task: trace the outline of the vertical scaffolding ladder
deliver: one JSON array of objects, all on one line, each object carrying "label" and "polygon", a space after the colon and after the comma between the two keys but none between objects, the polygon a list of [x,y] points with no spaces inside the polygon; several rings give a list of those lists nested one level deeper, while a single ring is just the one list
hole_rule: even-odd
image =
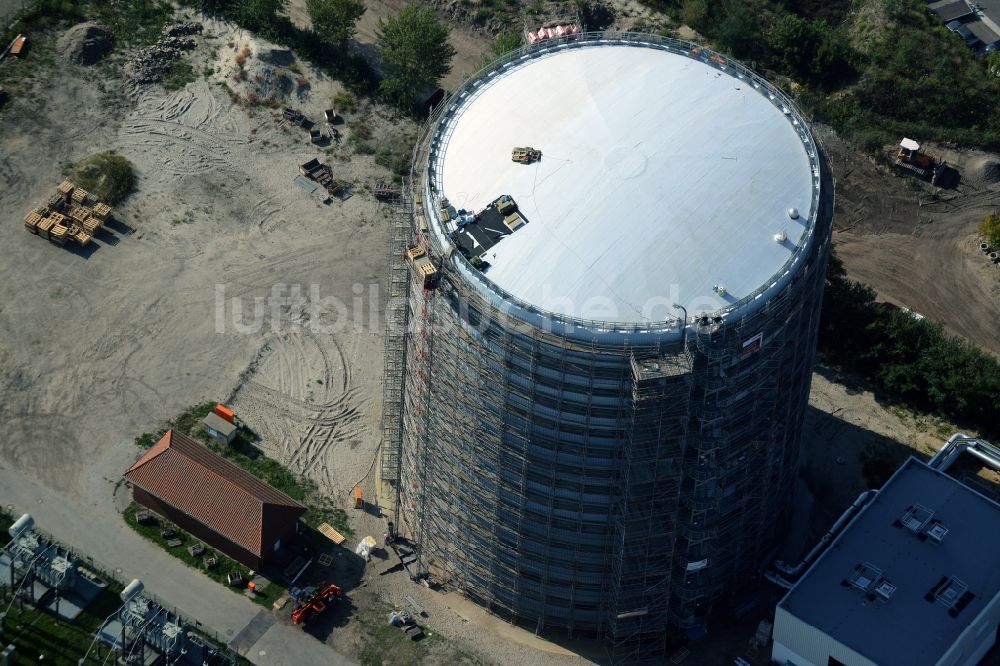
[{"label": "vertical scaffolding ladder", "polygon": [[616,664],[661,663],[665,649],[679,504],[682,466],[689,416],[688,409],[691,387],[691,359],[687,349],[666,355],[655,350],[630,350],[632,401],[632,418],[623,450],[621,492],[616,499],[608,607],[607,631],[611,661]]},{"label": "vertical scaffolding ladder", "polygon": [[379,505],[396,520],[399,512],[399,493],[400,465],[403,434],[403,404],[410,284],[409,270],[405,260],[405,252],[412,236],[412,202],[407,194],[392,206],[389,249],[389,274],[387,316],[384,350],[382,437],[380,448],[379,475]]}]

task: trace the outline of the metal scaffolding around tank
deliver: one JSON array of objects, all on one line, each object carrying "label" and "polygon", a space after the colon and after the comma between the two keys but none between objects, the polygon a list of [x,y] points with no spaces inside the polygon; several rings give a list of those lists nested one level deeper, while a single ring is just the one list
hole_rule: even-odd
[{"label": "metal scaffolding around tank", "polygon": [[403,214],[419,214],[406,243],[420,245],[442,262],[439,288],[427,291],[418,280],[407,286],[404,347],[387,354],[387,368],[402,368],[399,402],[386,413],[399,421],[399,448],[388,451],[383,437],[382,477],[397,479],[399,528],[417,543],[422,564],[436,581],[455,589],[504,618],[533,629],[602,636],[615,663],[637,663],[663,655],[668,630],[697,637],[706,630],[713,607],[735,598],[758,577],[788,518],[813,361],[832,216],[832,178],[792,104],[775,90],[815,160],[816,203],[809,247],[776,281],[726,311],[663,323],[662,331],[619,330],[599,322],[562,322],[482,289],[469,266],[427,235],[422,216],[432,214],[434,190],[426,156],[440,147],[432,132],[438,113],[425,126],[415,152],[410,185],[421,204],[406,203]]}]

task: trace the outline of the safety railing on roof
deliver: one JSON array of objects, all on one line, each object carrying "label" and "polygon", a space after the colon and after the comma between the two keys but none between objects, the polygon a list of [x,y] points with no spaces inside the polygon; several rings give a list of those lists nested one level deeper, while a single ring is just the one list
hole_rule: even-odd
[{"label": "safety railing on roof", "polygon": [[[821,173],[819,150],[802,114],[791,99],[775,86],[743,64],[695,43],[653,34],[606,31],[583,33],[524,45],[499,57],[472,74],[451,94],[443,98],[420,128],[414,150],[407,186],[422,191],[424,212],[443,239],[447,233],[439,218],[435,199],[442,190],[443,166],[439,157],[444,154],[458,119],[487,82],[516,66],[538,58],[552,56],[571,48],[611,46],[634,46],[660,49],[697,60],[753,87],[783,113],[803,142],[812,173],[812,192],[805,237],[782,267],[752,293],[710,314],[724,317],[763,297],[765,293],[784,284],[813,238],[820,209]],[[561,325],[596,333],[656,333],[676,330],[681,319],[673,318],[658,322],[612,322],[572,317],[537,307],[504,290],[480,272],[459,252],[453,255],[468,278],[477,282],[479,291],[490,294],[512,310],[520,310]],[[422,149],[427,149],[426,162],[418,161]]]}]

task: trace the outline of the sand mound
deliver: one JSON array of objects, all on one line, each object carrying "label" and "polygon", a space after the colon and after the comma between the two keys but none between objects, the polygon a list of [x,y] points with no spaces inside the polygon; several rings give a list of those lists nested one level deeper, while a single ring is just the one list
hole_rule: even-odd
[{"label": "sand mound", "polygon": [[71,62],[84,65],[90,65],[97,62],[114,48],[115,37],[109,27],[93,22],[86,22],[74,26],[65,32],[59,39],[57,45],[58,50],[62,57]]},{"label": "sand mound", "polygon": [[979,157],[970,160],[965,175],[967,181],[979,186],[984,187],[1000,182],[1000,162],[993,158],[989,157]]}]

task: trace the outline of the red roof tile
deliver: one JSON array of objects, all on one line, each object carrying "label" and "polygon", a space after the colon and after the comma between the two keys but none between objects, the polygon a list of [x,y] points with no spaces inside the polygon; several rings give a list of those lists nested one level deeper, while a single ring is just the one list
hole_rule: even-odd
[{"label": "red roof tile", "polygon": [[257,555],[261,555],[265,504],[304,513],[306,507],[187,436],[168,429],[166,434],[123,475],[129,482],[197,520],[207,527]]}]

